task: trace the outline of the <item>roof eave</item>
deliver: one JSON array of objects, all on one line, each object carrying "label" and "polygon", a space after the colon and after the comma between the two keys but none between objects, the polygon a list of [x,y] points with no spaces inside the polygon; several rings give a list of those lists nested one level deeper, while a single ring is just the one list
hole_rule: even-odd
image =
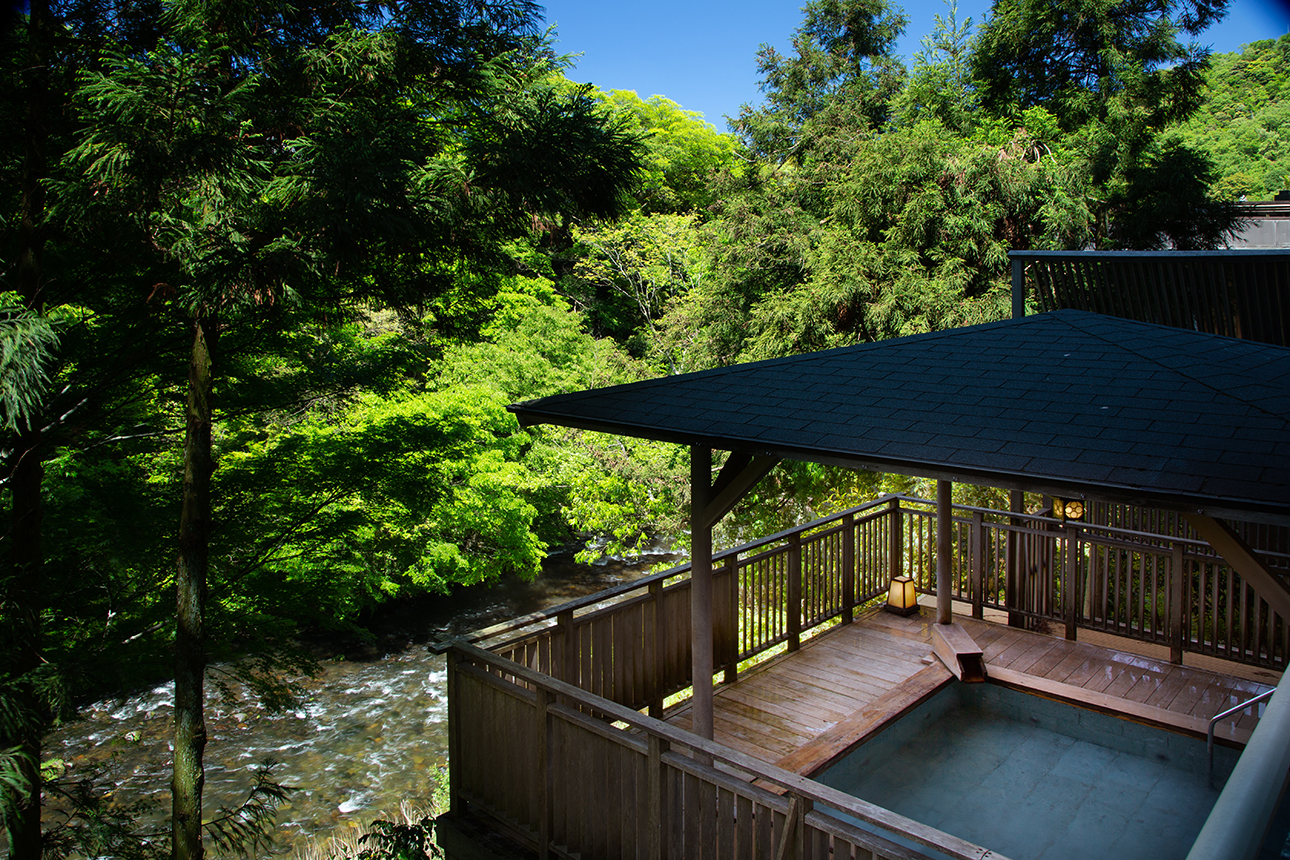
[{"label": "roof eave", "polygon": [[714,435],[679,432],[625,422],[597,420],[562,412],[549,411],[519,403],[508,407],[523,427],[547,424],[689,446],[704,445],[716,450],[732,451],[879,472],[911,475],[917,477],[1031,492],[1066,498],[1099,499],[1201,514],[1216,517],[1290,525],[1290,504],[1277,505],[1257,500],[1162,492],[1145,487],[1074,480],[1054,476],[976,468],[952,463],[851,453],[793,446],[718,434]]}]

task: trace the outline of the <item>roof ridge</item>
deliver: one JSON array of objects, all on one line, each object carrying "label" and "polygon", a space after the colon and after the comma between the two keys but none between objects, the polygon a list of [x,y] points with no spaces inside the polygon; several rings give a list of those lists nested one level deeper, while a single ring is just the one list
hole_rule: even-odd
[{"label": "roof ridge", "polygon": [[[1225,398],[1229,398],[1271,418],[1285,422],[1287,418],[1284,414],[1271,410],[1226,388],[1220,387],[1180,367],[1163,363],[1135,346],[1120,340],[1112,340],[1086,326],[1076,325],[1065,319],[1061,319],[1064,324],[1104,343],[1132,354],[1141,360],[1152,363],[1171,373],[1176,374]],[[1132,323],[1157,327],[1165,333],[1181,336],[1194,335],[1209,339],[1220,338],[1231,342],[1233,346],[1245,346],[1250,354],[1281,349],[1285,354],[1281,359],[1290,359],[1290,348],[1222,335],[1216,335],[1167,325],[1130,320],[1125,320]],[[1118,321],[1125,318],[1112,317]],[[1105,315],[1089,314],[1098,317]]]}]

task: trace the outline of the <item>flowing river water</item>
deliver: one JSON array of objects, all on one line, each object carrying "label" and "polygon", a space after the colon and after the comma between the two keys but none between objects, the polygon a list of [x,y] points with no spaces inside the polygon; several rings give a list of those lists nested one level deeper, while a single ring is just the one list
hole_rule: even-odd
[{"label": "flowing river water", "polygon": [[[467,588],[448,598],[407,608],[385,623],[396,627],[398,648],[366,658],[325,661],[320,674],[304,683],[309,694],[298,709],[271,715],[250,698],[229,702],[208,691],[205,801],[208,815],[222,807],[234,808],[246,798],[255,766],[269,758],[277,762],[275,779],[296,789],[279,812],[276,842],[283,853],[332,835],[350,833],[379,815],[396,815],[404,803],[422,811],[429,808],[437,775],[447,764],[447,717],[444,658],[430,653],[426,643],[442,635],[466,633],[506,619],[548,608],[666,567],[674,557],[659,554],[631,564],[612,560],[594,565],[575,564],[567,554],[549,557],[541,577],[532,582],[508,581],[490,588]],[[144,819],[162,825],[168,813],[172,722],[172,686],[168,684],[129,698],[102,701],[84,709],[80,718],[48,734],[44,756],[65,761],[69,777],[97,770],[117,802],[148,801],[157,805]]]}]

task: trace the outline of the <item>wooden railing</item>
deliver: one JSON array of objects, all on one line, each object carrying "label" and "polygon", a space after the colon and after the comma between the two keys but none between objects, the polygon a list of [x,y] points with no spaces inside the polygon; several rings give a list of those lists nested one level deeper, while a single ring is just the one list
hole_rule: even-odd
[{"label": "wooden railing", "polygon": [[1024,316],[1028,304],[1042,312],[1068,308],[1286,346],[1290,346],[1290,254],[1282,250],[1232,250],[1192,252],[1009,251],[1013,269],[1013,317]]},{"label": "wooden railing", "polygon": [[[689,569],[682,566],[442,645],[449,653],[451,795],[455,811],[469,807],[543,856],[674,858],[707,856],[824,858],[916,856],[837,817],[851,816],[951,857],[980,857],[981,849],[658,721],[665,697],[690,687]],[[1139,512],[1090,504],[1090,517],[1099,521],[1154,526],[1157,532],[955,505],[950,563],[952,596],[979,618],[988,610],[1006,612],[1010,624],[1059,624],[1071,638],[1082,627],[1170,646],[1175,661],[1192,651],[1283,669],[1290,650],[1288,625],[1178,519],[1153,519]],[[743,662],[799,647],[806,638],[853,618],[857,609],[884,596],[892,572],[909,573],[924,592],[935,593],[935,505],[924,500],[894,495],[714,556],[714,656],[724,681],[734,681]],[[1274,571],[1290,576],[1284,531],[1241,527]]]},{"label": "wooden railing", "polygon": [[985,849],[634,711],[469,644],[459,643],[449,648],[450,772],[451,815],[474,814],[544,858],[552,856],[660,860],[712,857],[814,860],[901,860],[921,856],[842,817],[896,834],[943,857],[976,860],[987,855]]},{"label": "wooden railing", "polygon": [[[1186,651],[1282,670],[1290,656],[1290,626],[1206,544],[1173,518],[1170,534],[1076,521],[1063,523],[1046,516],[1018,514],[956,506],[951,573],[953,598],[969,604],[977,618],[988,608],[1008,612],[1012,623],[1059,624],[1069,638],[1075,638],[1077,629],[1092,629],[1167,646],[1175,663]],[[935,593],[935,511],[930,502],[905,499],[901,508],[905,558],[903,570],[913,576],[921,591]],[[1290,579],[1290,555],[1284,551],[1286,531],[1239,522],[1236,526],[1274,571]],[[1124,508],[1090,505],[1092,519],[1121,521]]]},{"label": "wooden railing", "polygon": [[[736,679],[740,663],[782,647],[795,651],[804,639],[833,623],[848,623],[857,608],[885,594],[893,559],[899,559],[899,539],[891,524],[901,520],[900,498],[884,499],[714,555],[714,663],[726,682]],[[483,631],[469,640],[500,656],[630,708],[660,715],[664,698],[691,687],[689,591],[688,564]]]},{"label": "wooden railing", "polygon": [[[1056,626],[1072,639],[1081,627],[1168,646],[1176,662],[1188,651],[1276,669],[1285,668],[1290,650],[1290,625],[1175,518],[1171,534],[955,505],[951,594],[980,618],[987,609],[1006,612],[1012,625]],[[796,650],[803,640],[836,623],[849,623],[858,607],[883,597],[893,572],[910,573],[922,592],[935,593],[935,507],[926,500],[892,496],[714,555],[714,661],[723,681],[735,680],[740,664],[779,649]],[[691,687],[688,566],[682,566],[483,631],[470,641],[510,660],[630,708],[660,715],[664,698]],[[1285,532],[1248,525],[1245,535],[1275,570],[1290,576]],[[1091,516],[1137,523],[1122,509],[1090,505]]]}]

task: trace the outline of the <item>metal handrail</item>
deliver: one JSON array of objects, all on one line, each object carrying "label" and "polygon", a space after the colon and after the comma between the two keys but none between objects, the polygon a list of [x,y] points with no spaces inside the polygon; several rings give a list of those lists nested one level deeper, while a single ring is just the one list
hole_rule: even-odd
[{"label": "metal handrail", "polygon": [[1211,784],[1213,780],[1213,767],[1215,732],[1216,724],[1227,717],[1241,711],[1250,706],[1270,698],[1277,688],[1272,688],[1245,702],[1216,715],[1209,721],[1207,737],[1208,770],[1207,775]]}]

